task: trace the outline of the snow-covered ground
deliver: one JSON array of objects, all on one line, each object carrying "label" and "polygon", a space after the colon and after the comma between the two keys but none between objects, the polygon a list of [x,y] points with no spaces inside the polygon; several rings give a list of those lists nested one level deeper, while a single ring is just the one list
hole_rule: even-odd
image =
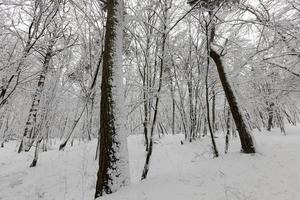
[{"label": "snow-covered ground", "polygon": [[[205,138],[193,143],[180,144],[183,135],[169,136],[164,137],[156,141],[148,178],[141,183],[140,179],[145,157],[142,136],[130,136],[128,140],[129,144],[130,160],[132,183],[129,187],[122,188],[119,192],[100,198],[104,200],[295,200],[300,198],[300,127],[287,127],[287,136],[283,136],[278,130],[254,134],[260,151],[255,155],[247,155],[238,153],[240,149],[238,138],[233,140],[228,154],[224,156],[224,138],[217,138],[218,147],[221,157],[213,159],[211,154],[209,138]],[[75,143],[73,147],[68,146],[65,151],[59,152],[57,147],[59,143],[52,145],[56,148],[40,154],[38,165],[34,168],[28,167],[33,157],[33,152],[16,154],[17,144],[13,142],[6,144],[5,148],[0,149],[0,200],[93,200],[96,177],[97,161],[94,161],[96,141],[88,143]]]}]

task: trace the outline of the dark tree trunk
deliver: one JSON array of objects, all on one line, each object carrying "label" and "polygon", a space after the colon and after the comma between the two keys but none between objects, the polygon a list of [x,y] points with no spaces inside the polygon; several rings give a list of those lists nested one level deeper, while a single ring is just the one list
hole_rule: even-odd
[{"label": "dark tree trunk", "polygon": [[123,0],[111,0],[107,2],[107,15],[105,41],[105,46],[103,58],[101,92],[100,115],[100,136],[99,166],[96,185],[95,198],[115,192],[121,187],[129,184],[129,173],[127,143],[126,138],[127,136],[124,127],[122,109],[123,88],[122,83],[122,49],[123,27]]},{"label": "dark tree trunk", "polygon": [[212,92],[212,128],[214,132],[217,130],[216,127],[216,113],[215,109],[216,105],[216,97],[215,90],[213,87]]},{"label": "dark tree trunk", "polygon": [[204,117],[204,124],[203,133],[203,137],[207,136],[207,117]]},{"label": "dark tree trunk", "polygon": [[[194,116],[193,111],[194,113],[193,106],[193,92],[192,83],[192,79],[190,76],[187,84],[188,88],[189,104],[189,117],[190,125],[189,129],[190,128],[188,137],[188,141],[191,142],[192,142],[192,138],[194,131],[195,127],[194,126],[193,120],[194,122]],[[191,73],[190,71],[189,73]]]},{"label": "dark tree trunk", "polygon": [[225,146],[225,154],[226,154],[228,153],[229,145],[230,127],[230,110],[228,107],[227,112],[226,127],[226,131]]},{"label": "dark tree trunk", "polygon": [[143,84],[144,92],[143,90],[144,106],[144,120],[143,124],[144,128],[144,134],[146,150],[147,152],[149,148],[149,142],[148,138],[149,138],[148,134],[149,118],[149,112],[150,114],[149,107],[149,97],[148,82],[148,70],[145,70],[146,66],[145,65],[144,71]]},{"label": "dark tree trunk", "polygon": [[271,131],[271,129],[273,126],[273,121],[274,111],[273,106],[274,108],[274,103],[270,103],[268,106],[267,111],[268,109],[268,125],[267,130],[270,131]]},{"label": "dark tree trunk", "polygon": [[172,103],[172,133],[174,136],[175,132],[175,116],[176,109],[175,105],[176,107],[175,102],[174,96],[173,94]]},{"label": "dark tree trunk", "polygon": [[210,55],[213,60],[214,60],[219,76],[221,82],[232,114],[235,123],[238,131],[241,143],[241,151],[244,153],[255,153],[255,149],[254,145],[253,140],[250,133],[247,128],[242,115],[238,106],[236,98],[234,95],[233,91],[227,79],[226,73],[225,72],[223,63],[221,57],[215,50],[211,48],[210,51]]},{"label": "dark tree trunk", "polygon": [[[149,97],[151,80],[150,71],[148,60],[149,58],[150,40],[151,39],[147,38],[146,43],[145,62],[145,64],[143,68],[143,95],[144,103],[143,101],[144,107],[144,120],[143,124],[144,128],[145,148],[147,152],[149,149],[149,125],[151,114],[151,102]],[[151,35],[153,31],[152,32],[152,28],[149,29],[151,30],[147,29],[147,34]],[[147,19],[150,20],[150,18]],[[151,22],[149,21],[148,21],[149,23]]]}]

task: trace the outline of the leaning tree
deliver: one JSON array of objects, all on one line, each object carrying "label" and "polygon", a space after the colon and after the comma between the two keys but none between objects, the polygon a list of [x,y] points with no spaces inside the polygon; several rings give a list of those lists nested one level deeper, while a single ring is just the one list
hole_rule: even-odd
[{"label": "leaning tree", "polygon": [[207,16],[208,20],[205,24],[206,29],[207,43],[207,53],[212,60],[213,60],[218,72],[219,77],[227,100],[232,114],[232,116],[238,131],[241,143],[241,151],[244,153],[255,153],[255,148],[253,139],[249,130],[246,124],[240,109],[237,102],[237,99],[229,82],[228,78],[226,74],[224,63],[221,52],[217,49],[215,43],[216,27],[215,20],[217,19],[216,14],[223,6],[230,6],[236,3],[239,3],[238,0],[188,0],[188,3],[192,6],[201,10],[205,12]]}]

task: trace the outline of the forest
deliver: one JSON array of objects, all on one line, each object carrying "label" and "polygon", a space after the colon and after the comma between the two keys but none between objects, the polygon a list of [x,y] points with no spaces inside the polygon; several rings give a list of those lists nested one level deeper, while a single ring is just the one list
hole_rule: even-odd
[{"label": "forest", "polygon": [[0,200],[87,200],[92,199],[115,200],[294,200],[300,196],[300,124],[300,0],[67,0],[0,0]]}]

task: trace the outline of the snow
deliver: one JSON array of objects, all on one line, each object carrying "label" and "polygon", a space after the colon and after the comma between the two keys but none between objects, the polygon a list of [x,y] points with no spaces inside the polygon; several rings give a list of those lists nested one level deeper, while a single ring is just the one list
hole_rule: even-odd
[{"label": "snow", "polygon": [[[288,135],[284,136],[277,129],[271,132],[254,132],[259,149],[259,153],[252,155],[239,153],[240,147],[238,138],[232,139],[227,156],[223,154],[218,158],[212,158],[210,143],[210,138],[203,138],[199,141],[180,145],[183,135],[166,136],[156,140],[148,178],[140,182],[145,156],[142,135],[133,135],[128,138],[128,144],[130,160],[131,186],[121,188],[118,192],[99,198],[105,200],[181,200],[185,199],[194,200],[296,200],[300,194],[300,155],[300,126],[296,127],[289,126],[286,131]],[[5,148],[0,149],[0,200],[33,200],[37,199],[54,200],[84,200],[93,199],[94,195],[97,169],[97,163],[94,159],[97,141],[86,143],[76,141],[73,147],[67,146],[63,152],[57,150],[59,143],[53,144],[52,149],[47,152],[40,153],[38,164],[34,169],[28,167],[33,158],[33,152],[16,154],[17,144],[13,142],[7,143]],[[224,138],[220,136],[216,139],[220,153],[224,150]]]}]

